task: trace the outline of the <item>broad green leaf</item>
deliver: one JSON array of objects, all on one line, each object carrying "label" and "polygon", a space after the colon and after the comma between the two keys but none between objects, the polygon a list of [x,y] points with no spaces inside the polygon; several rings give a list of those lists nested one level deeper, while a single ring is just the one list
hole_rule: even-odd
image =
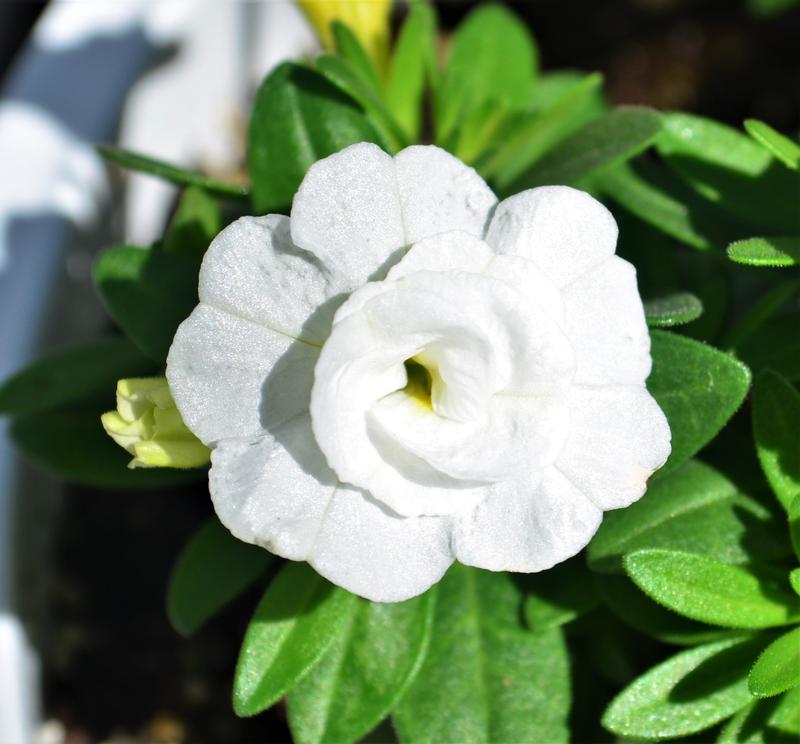
[{"label": "broad green leaf", "polygon": [[748,678],[749,688],[752,694],[758,697],[773,697],[800,684],[800,626],[783,635],[769,645],[759,657],[752,669]]},{"label": "broad green leaf", "polygon": [[669,327],[687,324],[700,317],[703,312],[703,304],[697,296],[689,292],[678,292],[645,301],[644,306],[647,323],[651,327]]},{"label": "broad green leaf", "polygon": [[145,468],[129,469],[130,454],[113,442],[103,429],[100,419],[102,413],[114,407],[114,383],[109,383],[105,401],[99,397],[89,402],[79,402],[20,417],[11,422],[11,436],[18,448],[31,460],[64,481],[93,487],[117,489],[165,488],[206,478],[205,470],[178,470],[167,468]]},{"label": "broad green leaf", "polygon": [[792,587],[799,596],[800,594],[800,568],[791,571],[789,577],[790,583]]},{"label": "broad green leaf", "polygon": [[233,698],[234,709],[238,716],[251,716],[265,710],[286,694],[312,667],[345,629],[351,615],[355,612],[357,597],[330,584],[305,563],[288,561],[266,591],[246,631],[235,672]]},{"label": "broad green leaf", "polygon": [[519,626],[520,593],[509,574],[486,572],[455,564],[439,585],[431,643],[425,663],[394,714],[394,720],[401,742],[490,742],[494,743],[543,742],[566,742],[568,737],[567,718],[569,707],[569,674],[566,648],[560,630],[555,629],[533,634]]},{"label": "broad green leaf", "polygon": [[730,259],[738,263],[752,266],[783,267],[797,265],[800,261],[800,237],[757,237],[734,242],[727,247],[727,254]]},{"label": "broad green leaf", "polygon": [[791,312],[772,318],[758,327],[758,332],[751,334],[736,346],[736,353],[756,374],[765,369],[770,369],[792,382],[800,381],[800,329],[800,312]]},{"label": "broad green leaf", "polygon": [[800,175],[788,170],[753,140],[735,129],[710,119],[682,113],[665,113],[663,117],[663,130],[656,143],[657,149],[671,167],[701,194],[742,219],[780,234],[795,234],[800,232],[800,212],[796,205],[800,190]]},{"label": "broad green leaf", "polygon": [[744,122],[744,127],[750,136],[764,147],[773,155],[790,168],[800,171],[800,145],[774,129],[764,122],[754,119],[749,119]]},{"label": "broad green leaf", "polygon": [[0,386],[0,413],[16,416],[34,414],[71,402],[97,396],[112,403],[117,379],[151,374],[156,371],[153,362],[145,356],[127,339],[117,338],[106,338],[48,354],[6,380]]},{"label": "broad green leaf", "polygon": [[189,187],[184,192],[175,215],[171,222],[164,243],[164,250],[169,253],[174,253],[189,256],[202,256],[213,239],[222,228],[222,216],[220,208],[216,201],[203,190],[196,187]]},{"label": "broad green leaf", "polygon": [[746,340],[758,331],[788,303],[797,298],[800,291],[800,278],[781,281],[752,304],[746,307],[745,311],[730,328],[725,336],[724,342],[727,348],[732,350],[740,348]]},{"label": "broad green leaf", "polygon": [[798,687],[779,697],[757,700],[741,710],[726,724],[717,740],[717,744],[772,744],[797,742],[800,737],[800,687]]},{"label": "broad green leaf", "polygon": [[643,107],[620,107],[593,120],[552,149],[532,167],[512,182],[506,190],[510,194],[536,186],[550,184],[570,184],[632,158],[651,144],[659,133],[661,116],[654,110]]},{"label": "broad green leaf", "polygon": [[774,557],[773,533],[782,528],[761,504],[738,491],[735,485],[713,468],[698,461],[689,461],[665,477],[656,479],[643,497],[627,508],[606,513],[603,522],[588,547],[587,557],[592,570],[607,572],[622,571],[622,559],[625,554],[641,549],[664,548],[702,554],[730,563],[741,564],[749,562],[754,555]]},{"label": "broad green leaf", "polygon": [[747,686],[747,674],[749,667],[763,645],[758,639],[723,640],[683,651],[648,671],[623,690],[611,703],[603,715],[603,727],[621,736],[650,738],[677,738],[708,729],[747,705],[751,699]]},{"label": "broad green leaf", "polygon": [[136,345],[156,362],[164,363],[178,325],[192,312],[198,301],[197,291],[200,256],[188,256],[168,253],[157,245],[149,249],[126,246],[113,247],[100,254],[94,265],[94,280],[98,291],[110,315]]},{"label": "broad green leaf", "polygon": [[459,123],[488,100],[495,100],[513,108],[524,109],[531,98],[538,64],[538,52],[527,28],[512,12],[500,5],[483,5],[472,11],[457,29],[454,35],[449,58],[437,97],[436,114],[436,141],[441,144],[446,141]]},{"label": "broad green leaf", "polygon": [[756,378],[753,393],[753,429],[758,457],[767,479],[781,504],[788,511],[794,499],[800,496],[800,395],[794,387],[778,375],[766,370]]},{"label": "broad green leaf", "polygon": [[313,163],[352,144],[364,141],[382,143],[376,131],[356,102],[314,70],[291,63],[284,63],[276,68],[263,82],[256,96],[248,133],[248,161],[252,182],[253,206],[258,213],[287,211],[304,175]]},{"label": "broad green leaf", "polygon": [[383,86],[374,63],[365,50],[356,36],[348,26],[338,20],[334,20],[331,26],[336,53],[349,63],[350,67],[366,86],[380,96]]},{"label": "broad green leaf", "polygon": [[431,634],[436,591],[435,587],[424,595],[402,603],[374,603],[358,599],[355,612],[350,615],[347,626],[315,667],[289,694],[289,718],[294,740],[297,744],[357,741],[372,730],[396,705],[418,672],[425,658]]},{"label": "broad green leaf", "polygon": [[173,627],[182,635],[189,636],[195,632],[264,573],[274,557],[264,549],[238,540],[215,518],[211,518],[196,532],[182,550],[173,568],[167,593],[167,613]]},{"label": "broad green leaf", "polygon": [[414,2],[411,7],[407,17],[400,30],[391,61],[386,97],[389,108],[405,131],[410,141],[418,141],[421,127],[422,103],[427,81],[434,81],[436,73],[436,32],[437,24],[435,12],[432,6],[425,2]]},{"label": "broad green leaf", "polygon": [[588,571],[582,556],[577,556],[546,571],[526,577],[524,611],[526,623],[535,632],[547,630],[558,627],[570,622],[595,607],[598,603],[592,576]]},{"label": "broad green leaf", "polygon": [[704,344],[673,333],[655,330],[651,332],[653,368],[646,385],[666,415],[672,432],[672,455],[659,473],[659,477],[689,459],[714,437],[740,406],[749,388],[750,374],[746,366],[731,356]]},{"label": "broad green leaf", "polygon": [[763,628],[785,625],[800,620],[800,600],[785,589],[773,576],[725,563],[702,555],[663,549],[638,550],[625,556],[624,563],[626,571],[636,584],[652,598],[669,609],[691,619],[730,628]]},{"label": "broad green leaf", "polygon": [[229,198],[247,198],[249,194],[249,186],[229,183],[206,177],[201,174],[133,152],[109,145],[100,145],[97,149],[103,158],[126,169],[148,174],[182,186],[196,186],[210,193]]},{"label": "broad green leaf", "polygon": [[741,637],[742,632],[720,628],[691,620],[671,612],[648,597],[625,575],[595,574],[595,590],[605,606],[622,621],[642,634],[668,644],[691,646],[733,636]]}]

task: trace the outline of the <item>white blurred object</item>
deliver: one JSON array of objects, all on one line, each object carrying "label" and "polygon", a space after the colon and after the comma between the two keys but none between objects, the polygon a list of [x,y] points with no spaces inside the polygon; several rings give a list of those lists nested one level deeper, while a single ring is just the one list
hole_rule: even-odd
[{"label": "white blurred object", "polygon": [[90,146],[76,138],[56,119],[43,110],[24,103],[10,101],[0,104],[0,167],[2,174],[0,181],[0,272],[8,262],[7,240],[10,223],[14,218],[54,214],[63,215],[78,225],[86,225],[97,217],[101,203],[107,193],[107,182],[100,158]]},{"label": "white blurred object", "polygon": [[[28,694],[28,690],[37,689],[39,682],[39,665],[35,654],[29,644],[19,620],[11,614],[0,613],[0,657],[3,661],[0,667],[0,732],[3,737],[3,744],[17,742],[29,742],[33,740],[32,722],[38,719],[41,711],[30,709],[39,703],[34,696]],[[24,680],[25,685],[19,684]]]},{"label": "white blurred object", "polygon": [[[120,146],[190,168],[203,168],[213,172],[235,171],[243,156],[246,118],[251,93],[268,71],[286,58],[298,58],[317,50],[318,44],[311,28],[295,4],[289,0],[274,0],[262,3],[221,2],[217,0],[196,0],[179,41],[175,58],[147,75],[132,88],[125,108],[120,135]],[[125,239],[132,244],[150,244],[161,236],[176,188],[147,176],[130,173],[127,186]]]}]

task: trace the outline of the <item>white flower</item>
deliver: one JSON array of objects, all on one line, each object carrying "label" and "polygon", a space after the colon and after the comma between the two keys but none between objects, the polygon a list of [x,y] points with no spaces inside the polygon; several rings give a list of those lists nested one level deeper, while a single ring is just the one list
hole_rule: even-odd
[{"label": "white flower", "polygon": [[670,451],[668,422],[643,384],[650,370],[649,339],[632,265],[614,255],[617,227],[610,213],[588,194],[566,187],[544,187],[523,192],[500,203],[474,170],[436,147],[411,146],[393,158],[363,142],[319,162],[310,169],[295,198],[291,215],[241,219],[222,232],[209,249],[200,273],[199,306],[179,329],[170,353],[167,374],[174,398],[189,428],[213,450],[210,491],[218,516],[237,537],[294,560],[306,560],[332,582],[375,601],[401,601],[422,592],[438,580],[454,560],[488,569],[532,572],[548,568],[583,549],[600,524],[603,510],[624,507],[642,496],[648,476],[665,461]]}]

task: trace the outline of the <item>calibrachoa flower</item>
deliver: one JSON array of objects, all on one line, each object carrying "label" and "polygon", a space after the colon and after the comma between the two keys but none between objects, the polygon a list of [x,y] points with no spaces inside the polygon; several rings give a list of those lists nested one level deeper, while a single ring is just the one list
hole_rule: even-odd
[{"label": "calibrachoa flower", "polygon": [[212,450],[210,492],[220,520],[238,537],[293,560],[306,560],[335,584],[376,601],[399,601],[421,593],[441,577],[453,560],[487,569],[529,572],[544,570],[580,551],[596,531],[604,510],[625,507],[644,494],[647,477],[668,458],[671,437],[665,417],[644,386],[650,370],[649,338],[633,267],[614,255],[618,228],[608,210],[586,193],[563,186],[535,188],[499,202],[475,171],[437,147],[413,146],[392,157],[362,142],[312,166],[294,199],[291,215],[240,219],[221,233],[209,249],[200,272],[199,306],[178,330],[169,357],[166,377],[186,425]]}]

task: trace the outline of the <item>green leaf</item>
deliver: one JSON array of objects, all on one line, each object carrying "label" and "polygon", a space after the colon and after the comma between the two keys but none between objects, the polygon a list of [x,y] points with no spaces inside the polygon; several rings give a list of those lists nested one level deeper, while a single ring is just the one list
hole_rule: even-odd
[{"label": "green leaf", "polygon": [[800,684],[800,626],[783,635],[769,645],[759,657],[751,670],[748,680],[749,688],[752,694],[758,697],[773,697]]},{"label": "green leaf", "polygon": [[243,542],[234,537],[216,518],[212,518],[197,530],[181,552],[173,568],[167,593],[167,613],[173,627],[185,637],[194,633],[264,573],[274,557],[262,548]]},{"label": "green leaf", "polygon": [[350,617],[356,611],[356,597],[330,584],[305,563],[287,562],[266,591],[246,631],[235,672],[233,697],[234,709],[238,716],[251,716],[265,710],[288,692],[319,659],[345,629]]},{"label": "green leaf", "polygon": [[334,20],[331,26],[336,53],[347,62],[353,71],[367,87],[377,94],[381,94],[383,86],[375,65],[355,35],[348,26],[338,20]]},{"label": "green leaf", "polygon": [[561,632],[557,629],[536,633],[525,631],[519,626],[520,593],[509,575],[482,571],[455,564],[439,584],[432,639],[427,658],[419,674],[393,716],[401,742],[510,742],[566,742],[568,737],[569,677],[567,653]]},{"label": "green leaf", "polygon": [[797,265],[800,261],[800,237],[758,237],[733,242],[727,249],[727,254],[730,259],[738,263],[752,266],[783,267]]},{"label": "green leaf", "polygon": [[717,744],[774,744],[782,741],[788,744],[795,742],[800,738],[800,686],[778,698],[757,700],[739,711],[725,726],[717,740]]},{"label": "green leaf", "polygon": [[800,395],[793,386],[780,376],[770,371],[765,371],[756,378],[753,394],[753,429],[758,457],[767,479],[781,504],[788,512],[794,499],[800,496]]},{"label": "green leaf", "polygon": [[155,371],[153,362],[142,354],[129,340],[120,338],[107,338],[48,354],[6,380],[0,387],[0,413],[16,416],[34,414],[68,403],[98,396],[113,403],[114,391],[117,379],[151,374]]},{"label": "green leaf", "polygon": [[650,327],[669,327],[687,324],[700,317],[703,312],[703,304],[697,296],[689,292],[677,292],[644,302],[646,321]]},{"label": "green leaf", "polygon": [[800,381],[800,335],[797,331],[800,326],[800,312],[791,312],[774,317],[758,326],[758,332],[750,334],[736,346],[737,355],[756,373],[769,368],[790,381]]},{"label": "green leaf", "polygon": [[538,63],[538,52],[527,28],[512,12],[500,5],[483,5],[472,11],[457,29],[454,36],[450,55],[438,95],[436,110],[436,141],[440,144],[447,140],[459,123],[490,99],[517,109],[526,107],[531,97]]},{"label": "green leaf", "polygon": [[715,436],[740,406],[749,388],[750,374],[748,368],[733,357],[709,346],[682,336],[662,331],[651,331],[653,369],[647,381],[647,387],[666,415],[672,432],[672,454],[660,472],[659,477],[689,459]]},{"label": "green leaf", "polygon": [[663,117],[663,130],[656,143],[658,151],[670,166],[686,180],[696,191],[738,217],[777,233],[796,234],[800,231],[800,211],[796,206],[795,199],[787,198],[787,194],[798,194],[800,190],[800,175],[787,170],[766,151],[747,136],[730,127],[710,119],[682,113],[665,113]]},{"label": "green leaf", "polygon": [[248,134],[248,161],[252,182],[253,206],[258,213],[287,211],[304,175],[313,163],[352,144],[364,141],[381,143],[377,133],[358,104],[316,71],[291,63],[284,63],[276,68],[263,82],[256,96]]},{"label": "green leaf", "polygon": [[167,252],[157,245],[149,249],[126,246],[113,247],[100,254],[94,265],[94,280],[98,291],[110,315],[140,349],[157,362],[164,363],[178,325],[192,312],[198,301],[197,291],[200,256],[186,256]]},{"label": "green leaf", "polygon": [[643,497],[627,508],[606,513],[603,522],[588,547],[587,560],[594,571],[609,572],[622,571],[622,556],[637,550],[651,548],[665,548],[707,555],[729,563],[742,564],[752,560],[754,555],[773,557],[773,533],[780,528],[761,504],[738,491],[735,485],[714,469],[698,461],[689,461],[665,477],[656,479]]},{"label": "green leaf", "polygon": [[783,135],[765,123],[755,119],[749,119],[744,122],[744,126],[747,132],[753,139],[764,147],[774,156],[790,168],[800,171],[800,146],[794,141]]},{"label": "green leaf", "polygon": [[669,550],[653,549],[636,551],[625,556],[624,563],[627,573],[639,587],[655,600],[675,612],[698,621],[733,628],[764,628],[789,624],[800,619],[800,599],[792,595],[771,576],[740,567],[729,565],[703,555]]},{"label": "green leaf", "polygon": [[515,193],[531,187],[547,184],[572,184],[603,169],[610,168],[635,156],[651,144],[659,133],[661,116],[654,110],[643,107],[620,107],[591,121],[575,133],[552,149],[531,168],[518,178],[505,190],[509,193]]},{"label": "green leaf", "polygon": [[798,595],[800,595],[800,568],[791,571],[789,577],[791,586]]},{"label": "green leaf", "polygon": [[800,559],[800,493],[792,501],[789,507],[787,516],[788,516],[790,539],[796,556]]},{"label": "green leaf", "polygon": [[556,628],[568,623],[597,606],[598,602],[593,579],[586,567],[581,555],[555,566],[549,570],[526,577],[525,587],[526,593],[524,608],[525,619],[529,627],[535,632]]},{"label": "green leaf", "polygon": [[126,169],[145,173],[182,186],[196,186],[210,193],[229,198],[246,198],[250,195],[248,186],[219,181],[168,163],[110,145],[99,145],[97,149],[103,158]]},{"label": "green leaf", "polygon": [[357,741],[374,728],[396,705],[418,672],[426,654],[431,634],[436,591],[435,587],[422,596],[402,603],[373,603],[358,599],[356,611],[350,615],[347,626],[315,667],[289,694],[289,719],[294,741],[298,744]]},{"label": "green leaf", "polygon": [[763,644],[757,640],[723,640],[684,651],[668,659],[639,677],[614,699],[603,716],[603,726],[620,736],[652,738],[677,738],[705,730],[728,717],[748,704],[751,699],[746,680],[748,668]]},{"label": "green leaf", "polygon": [[379,135],[381,141],[388,143],[391,151],[396,152],[410,144],[406,134],[378,93],[363,81],[346,60],[329,54],[322,54],[316,60],[316,66],[320,73],[343,92],[361,105],[370,121]]},{"label": "green leaf", "polygon": [[218,203],[204,191],[196,187],[189,187],[184,192],[165,239],[164,248],[165,252],[189,256],[203,256],[210,243],[222,228],[222,215]]},{"label": "green leaf", "polygon": [[740,347],[775,315],[779,310],[796,297],[800,287],[800,278],[781,281],[749,306],[726,333],[724,342],[728,349],[734,350]]},{"label": "green leaf", "polygon": [[386,97],[389,108],[405,131],[409,141],[417,141],[420,134],[423,98],[427,81],[433,81],[436,74],[436,35],[437,23],[434,8],[425,2],[417,2],[412,4],[407,17],[400,30],[391,61]]}]

